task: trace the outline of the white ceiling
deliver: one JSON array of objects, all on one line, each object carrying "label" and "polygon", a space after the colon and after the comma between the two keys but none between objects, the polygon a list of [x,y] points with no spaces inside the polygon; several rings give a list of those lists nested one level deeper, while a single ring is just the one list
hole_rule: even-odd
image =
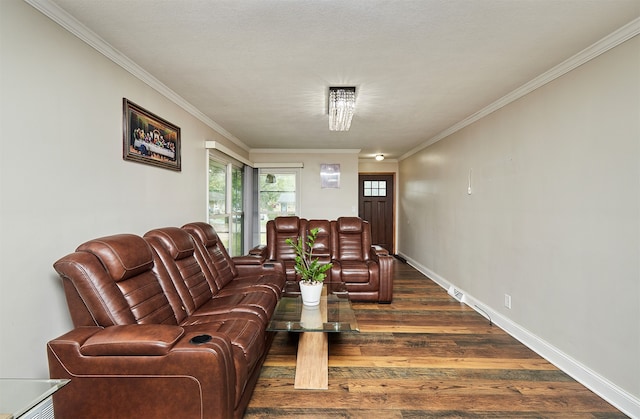
[{"label": "white ceiling", "polygon": [[[640,0],[423,0],[417,1],[363,0],[53,0],[58,5],[250,148],[360,149],[363,159],[379,152],[393,159],[424,143],[640,16]],[[332,85],[357,86],[357,105],[350,132],[328,131],[327,90]]]}]

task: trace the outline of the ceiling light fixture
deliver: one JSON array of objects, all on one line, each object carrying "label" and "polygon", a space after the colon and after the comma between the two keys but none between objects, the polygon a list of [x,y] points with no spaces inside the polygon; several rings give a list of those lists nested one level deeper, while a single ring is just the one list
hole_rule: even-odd
[{"label": "ceiling light fixture", "polygon": [[385,158],[383,154],[378,154],[375,156],[375,160],[380,161],[384,160],[384,158]]},{"label": "ceiling light fixture", "polygon": [[355,87],[329,87],[329,101],[328,105],[329,115],[329,129],[332,131],[349,131],[355,107]]}]

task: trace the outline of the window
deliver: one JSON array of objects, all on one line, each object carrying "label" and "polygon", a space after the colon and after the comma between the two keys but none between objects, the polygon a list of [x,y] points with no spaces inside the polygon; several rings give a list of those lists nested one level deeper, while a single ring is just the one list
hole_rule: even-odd
[{"label": "window", "polygon": [[259,205],[260,227],[260,244],[266,244],[266,224],[268,220],[272,220],[279,216],[297,215],[299,206],[297,190],[299,170],[293,169],[260,169],[259,176]]},{"label": "window", "polygon": [[364,196],[369,197],[386,197],[386,181],[364,181],[364,185],[363,192]]},{"label": "window", "polygon": [[242,167],[230,162],[224,162],[210,154],[209,161],[209,181],[208,204],[209,222],[215,229],[231,256],[237,256],[243,254],[244,204],[243,199],[244,178]]}]

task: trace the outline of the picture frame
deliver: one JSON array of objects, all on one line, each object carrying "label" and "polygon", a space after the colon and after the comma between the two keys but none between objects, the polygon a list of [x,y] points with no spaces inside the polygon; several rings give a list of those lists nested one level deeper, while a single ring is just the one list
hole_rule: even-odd
[{"label": "picture frame", "polygon": [[324,163],[320,165],[321,189],[340,189],[340,164],[324,164]]},{"label": "picture frame", "polygon": [[181,172],[181,133],[179,127],[135,104],[123,97],[123,159]]}]

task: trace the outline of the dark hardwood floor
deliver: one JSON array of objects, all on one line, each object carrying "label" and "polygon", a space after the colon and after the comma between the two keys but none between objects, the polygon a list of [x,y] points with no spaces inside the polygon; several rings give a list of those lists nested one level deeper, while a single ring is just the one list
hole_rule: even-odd
[{"label": "dark hardwood floor", "polygon": [[329,345],[329,391],[293,390],[297,342],[297,335],[282,332],[277,334],[246,412],[245,418],[475,418],[627,418],[622,413],[511,337],[470,308],[454,300],[440,287],[407,264],[395,261],[394,302],[389,305],[353,303],[361,331],[357,334],[331,334]]}]

